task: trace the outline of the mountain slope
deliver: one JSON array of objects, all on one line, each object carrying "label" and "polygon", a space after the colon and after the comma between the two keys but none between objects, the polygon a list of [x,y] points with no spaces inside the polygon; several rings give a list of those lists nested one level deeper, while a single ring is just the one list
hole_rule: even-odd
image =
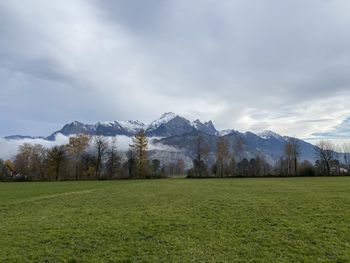
[{"label": "mountain slope", "polygon": [[194,127],[198,130],[207,134],[212,135],[217,135],[218,133],[218,132],[214,126],[212,122],[213,121],[210,121],[203,123],[198,119],[192,123],[193,127]]},{"label": "mountain slope", "polygon": [[89,135],[93,135],[114,136],[119,135],[132,136],[142,129],[145,130],[146,135],[150,137],[166,137],[185,134],[198,130],[211,135],[214,135],[218,133],[211,121],[202,123],[198,120],[191,122],[183,117],[171,112],[166,112],[159,119],[155,120],[148,125],[138,121],[124,121],[104,122],[100,122],[96,124],[86,124],[76,121],[65,125],[62,129],[55,132],[46,138],[49,140],[54,140],[56,135],[60,133],[67,136],[83,133]]},{"label": "mountain slope", "polygon": [[[166,145],[179,149],[184,155],[194,158],[196,145],[199,135],[207,146],[209,152],[207,158],[209,162],[213,162],[215,158],[216,144],[219,137],[222,136],[226,138],[231,152],[235,144],[239,141],[244,141],[244,146],[240,155],[235,157],[238,159],[243,158],[253,158],[259,155],[263,156],[266,160],[272,164],[276,163],[284,154],[284,147],[290,138],[282,136],[271,131],[266,131],[256,134],[249,132],[243,133],[233,130],[217,131],[211,120],[203,123],[198,119],[192,122],[172,112],[168,112],[161,115],[159,119],[155,120],[148,125],[138,121],[123,121],[101,122],[94,124],[86,124],[76,121],[67,124],[46,138],[48,140],[54,141],[58,134],[69,136],[83,133],[89,135],[113,136],[122,135],[130,137],[134,135],[139,131],[143,129],[148,137],[153,138],[155,143]],[[314,151],[314,146],[302,140],[296,139],[299,144],[301,152],[301,160],[305,159],[314,162],[315,158]],[[16,135],[6,137],[7,140],[16,140],[36,138],[32,137]]]},{"label": "mountain slope", "polygon": [[173,113],[166,113],[161,116],[161,118],[151,123],[147,129],[146,130],[146,135],[150,137],[166,137],[185,134],[193,132],[196,129],[192,126],[190,121],[180,116]]},{"label": "mountain slope", "polygon": [[96,135],[107,136],[114,136],[119,135],[132,136],[140,130],[145,128],[147,126],[143,123],[138,121],[132,121],[127,121],[102,122],[98,122],[97,124],[85,124],[77,121],[67,124],[60,130],[55,132],[46,138],[49,140],[55,140],[55,136],[58,134],[62,134],[66,136],[74,135],[79,134]]},{"label": "mountain slope", "polygon": [[[234,146],[238,141],[243,141],[243,150],[241,156],[236,153],[236,159],[245,158],[249,159],[254,158],[258,155],[262,156],[271,164],[275,164],[280,158],[284,156],[284,148],[290,137],[283,137],[281,136],[277,138],[275,136],[263,138],[251,132],[242,133],[238,132],[232,132],[222,137],[226,138],[229,145],[229,149],[232,154]],[[195,157],[196,142],[200,136],[202,141],[202,142],[209,150],[207,161],[213,163],[215,158],[216,144],[219,137],[215,135],[211,135],[198,131],[194,131],[193,133],[176,136],[168,137],[157,140],[158,143],[178,148],[193,158]],[[298,139],[296,139],[300,147],[300,153],[301,151],[300,159],[303,160],[315,161],[314,147],[313,145]]]}]

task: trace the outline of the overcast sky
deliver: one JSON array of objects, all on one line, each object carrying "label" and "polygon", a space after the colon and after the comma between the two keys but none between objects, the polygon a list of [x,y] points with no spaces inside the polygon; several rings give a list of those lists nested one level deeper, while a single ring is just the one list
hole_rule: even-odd
[{"label": "overcast sky", "polygon": [[115,1],[101,0],[62,0],[58,1],[36,0],[0,0],[0,116],[1,124],[0,136],[13,134],[48,135],[66,123],[75,120],[91,123],[99,121],[134,119],[149,122],[167,111],[172,111],[191,119],[212,120],[218,129],[233,129],[256,132],[268,129],[287,135],[309,138],[313,136],[329,138],[350,138],[350,0],[192,0],[150,0],[146,1],[132,0]]}]

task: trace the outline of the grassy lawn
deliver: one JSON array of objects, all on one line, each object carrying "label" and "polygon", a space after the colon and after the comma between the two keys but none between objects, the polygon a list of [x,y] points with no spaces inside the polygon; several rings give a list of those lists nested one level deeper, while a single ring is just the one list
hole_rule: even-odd
[{"label": "grassy lawn", "polygon": [[230,262],[234,261],[257,262],[350,262],[350,178],[282,178],[280,179],[206,179],[200,180],[178,179],[82,182],[14,183],[0,183],[0,262]]}]

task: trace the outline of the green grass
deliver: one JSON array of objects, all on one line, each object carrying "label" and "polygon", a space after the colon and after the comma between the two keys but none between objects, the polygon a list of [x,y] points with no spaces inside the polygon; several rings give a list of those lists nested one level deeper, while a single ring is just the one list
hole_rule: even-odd
[{"label": "green grass", "polygon": [[86,182],[0,183],[0,262],[230,262],[234,261],[255,262],[350,262],[350,177],[330,178],[233,179],[206,179],[200,180],[178,179]]}]

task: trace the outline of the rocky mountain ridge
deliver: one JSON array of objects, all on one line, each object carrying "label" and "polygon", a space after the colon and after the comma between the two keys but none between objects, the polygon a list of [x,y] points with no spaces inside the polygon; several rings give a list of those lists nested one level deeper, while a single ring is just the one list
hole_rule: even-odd
[{"label": "rocky mountain ridge", "polygon": [[[94,124],[86,124],[78,121],[74,121],[65,125],[59,130],[44,139],[53,142],[58,134],[69,136],[83,133],[88,135],[113,136],[121,135],[130,137],[134,135],[143,128],[152,143],[164,145],[177,149],[188,157],[192,158],[195,153],[194,151],[197,138],[200,136],[208,147],[209,151],[207,158],[211,160],[215,159],[216,143],[220,136],[226,137],[229,144],[229,148],[233,152],[234,144],[238,141],[242,141],[244,145],[242,152],[237,158],[253,158],[258,155],[263,156],[266,160],[272,164],[277,162],[284,154],[284,146],[291,138],[277,134],[271,131],[266,131],[256,134],[249,132],[243,133],[232,129],[230,130],[218,131],[215,127],[212,121],[202,122],[198,120],[191,121],[177,114],[170,112],[162,114],[160,118],[155,120],[148,125],[139,121],[123,121],[101,122]],[[300,144],[301,159],[315,161],[314,149],[313,145],[304,141],[294,138]],[[4,139],[13,140],[31,137],[18,135],[6,137]],[[34,138],[43,138],[41,137],[32,137]]]}]

